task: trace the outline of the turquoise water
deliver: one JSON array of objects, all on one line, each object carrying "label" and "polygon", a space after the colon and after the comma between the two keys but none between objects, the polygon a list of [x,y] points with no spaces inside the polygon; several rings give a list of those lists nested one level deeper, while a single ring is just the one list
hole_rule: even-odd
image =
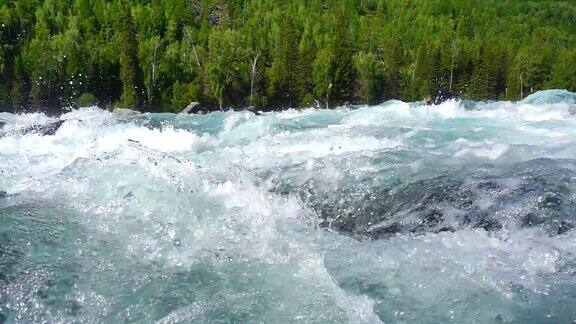
[{"label": "turquoise water", "polygon": [[57,121],[42,114],[13,115],[0,112],[0,119],[6,123],[0,131],[0,322],[140,322],[179,323],[202,322],[349,322],[353,323],[572,322],[576,320],[576,147],[576,94],[558,90],[537,93],[521,102],[449,102],[433,107],[391,100],[378,106],[328,110],[304,109],[256,115],[250,112],[217,112],[207,115],[146,114],[121,121],[97,107],[77,109],[61,116],[64,124],[52,135],[22,131],[33,125]]}]

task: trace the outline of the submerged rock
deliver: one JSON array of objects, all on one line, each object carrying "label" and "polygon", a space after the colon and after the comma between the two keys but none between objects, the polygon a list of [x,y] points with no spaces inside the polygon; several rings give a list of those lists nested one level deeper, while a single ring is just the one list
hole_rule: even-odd
[{"label": "submerged rock", "polygon": [[46,124],[39,125],[35,125],[31,126],[19,131],[20,134],[24,135],[32,133],[36,133],[45,136],[55,135],[56,131],[63,125],[65,121],[63,120],[58,120],[58,121]]},{"label": "submerged rock", "polygon": [[563,234],[576,226],[576,191],[571,188],[576,188],[576,160],[539,159],[517,164],[509,169],[491,168],[482,165],[453,171],[434,178],[394,185],[377,183],[370,179],[354,184],[341,184],[335,188],[318,187],[313,183],[306,183],[300,187],[309,188],[303,191],[297,187],[290,188],[279,186],[272,190],[286,194],[295,189],[321,219],[321,226],[356,236],[370,237],[375,239],[401,233],[418,233],[452,231],[469,228],[481,228],[487,231],[497,231],[505,227],[541,227],[551,235]]}]

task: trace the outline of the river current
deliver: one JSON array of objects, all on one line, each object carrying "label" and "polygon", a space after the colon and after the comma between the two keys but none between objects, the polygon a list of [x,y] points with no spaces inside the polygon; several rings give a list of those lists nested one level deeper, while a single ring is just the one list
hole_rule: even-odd
[{"label": "river current", "polygon": [[[307,109],[259,114],[246,111],[215,112],[205,115],[147,114],[120,119],[97,107],[77,109],[56,118],[38,114],[0,114],[0,323],[61,322],[147,322],[170,323],[211,322],[264,322],[439,323],[576,322],[576,170],[576,94],[558,90],[538,92],[519,102],[487,102],[449,101],[437,106],[391,101],[378,105],[328,110]],[[50,133],[39,127],[60,121]]]}]

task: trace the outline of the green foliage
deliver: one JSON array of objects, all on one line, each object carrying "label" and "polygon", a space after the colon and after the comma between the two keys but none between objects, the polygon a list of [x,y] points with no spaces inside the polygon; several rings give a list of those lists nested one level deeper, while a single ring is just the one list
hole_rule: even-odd
[{"label": "green foliage", "polygon": [[182,84],[180,81],[176,81],[173,88],[173,94],[171,107],[175,107],[170,111],[176,113],[180,111],[192,102],[200,100],[200,91],[197,86],[193,83],[186,83]]},{"label": "green foliage", "polygon": [[121,106],[129,108],[142,108],[144,101],[144,89],[141,68],[139,64],[138,51],[138,46],[136,38],[136,33],[131,12],[130,2],[123,4],[122,7],[120,39],[120,78],[122,82],[122,95],[120,101]]},{"label": "green foliage", "polygon": [[352,43],[349,36],[348,24],[350,19],[347,9],[343,7],[338,10],[336,17],[336,23],[330,51],[333,53],[332,69],[333,81],[333,101],[337,104],[341,104],[349,102],[354,99],[354,88],[355,74],[352,59],[353,52],[352,47]]},{"label": "green foliage", "polygon": [[576,91],[576,2],[549,0],[411,0],[338,0],[327,3],[323,0],[299,1],[252,0],[240,1],[212,0],[12,0],[0,0],[0,110],[22,110],[28,107],[57,108],[78,104],[80,94],[92,93],[101,105],[119,104],[127,107],[152,111],[179,111],[191,101],[201,101],[203,106],[218,109],[234,106],[257,105],[259,109],[313,105],[316,101],[325,108],[347,103],[373,103],[387,99],[420,100],[432,96],[440,89],[450,89],[458,95],[478,99],[519,99],[537,90],[554,87]]},{"label": "green foliage", "polygon": [[93,94],[89,93],[83,93],[76,101],[76,107],[89,107],[94,106],[98,104],[98,100]]},{"label": "green foliage", "polygon": [[572,49],[566,49],[560,52],[552,68],[552,72],[550,84],[549,83],[550,87],[565,89],[576,89],[576,72],[570,68],[576,66],[576,48]]},{"label": "green foliage", "polygon": [[332,65],[333,57],[332,53],[327,49],[323,49],[318,51],[316,60],[313,65],[314,94],[319,97],[327,108],[330,104],[330,96],[333,85],[332,81],[331,70]]},{"label": "green foliage", "polygon": [[300,77],[298,72],[299,56],[300,31],[293,18],[292,13],[286,10],[278,29],[277,43],[269,73],[269,93],[271,100],[276,104],[286,103],[288,107],[292,107],[301,101],[298,85],[298,78]]},{"label": "green foliage", "polygon": [[17,112],[23,111],[28,104],[29,90],[29,85],[28,81],[26,77],[27,73],[24,69],[23,63],[21,57],[16,57],[14,61],[14,68],[13,70],[14,74],[14,78],[12,79],[10,92],[11,104],[12,109]]},{"label": "green foliage", "polygon": [[414,79],[412,83],[412,99],[426,98],[430,98],[435,95],[440,88],[446,86],[443,84],[442,75],[440,69],[441,60],[440,57],[440,53],[434,44],[424,43],[419,48],[417,59],[415,63],[416,67],[414,73]]},{"label": "green foliage", "polygon": [[355,65],[358,77],[357,94],[360,100],[366,103],[370,104],[374,103],[379,94],[382,85],[381,82],[383,74],[381,62],[377,58],[376,54],[372,53],[358,52],[355,57]]},{"label": "green foliage", "polygon": [[482,50],[481,56],[478,63],[476,64],[473,72],[468,90],[471,98],[478,99],[498,99],[506,89],[505,83],[507,71],[507,52],[499,50],[498,46],[485,46]]},{"label": "green foliage", "polygon": [[209,54],[205,61],[204,77],[206,86],[206,95],[216,100],[219,108],[222,109],[226,104],[230,104],[236,101],[238,96],[245,98],[249,82],[248,78],[249,74],[248,69],[249,59],[241,49],[243,48],[243,35],[237,31],[230,29],[223,29],[210,34],[208,42]]}]

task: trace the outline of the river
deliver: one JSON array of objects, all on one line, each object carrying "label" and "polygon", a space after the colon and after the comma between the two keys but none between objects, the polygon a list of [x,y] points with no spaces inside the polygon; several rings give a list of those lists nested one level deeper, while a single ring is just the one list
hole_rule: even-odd
[{"label": "river", "polygon": [[[391,101],[375,106],[324,110],[308,109],[256,114],[246,111],[215,112],[205,115],[148,114],[120,120],[98,107],[77,109],[55,118],[39,114],[0,114],[3,125],[0,141],[0,322],[148,322],[171,323],[208,322],[339,322],[362,323],[397,322],[411,323],[454,322],[572,322],[576,320],[576,145],[576,94],[554,90],[539,92],[520,102],[487,102],[449,101],[437,106]],[[27,130],[33,125],[45,125],[59,120],[64,121],[52,135]]]}]

